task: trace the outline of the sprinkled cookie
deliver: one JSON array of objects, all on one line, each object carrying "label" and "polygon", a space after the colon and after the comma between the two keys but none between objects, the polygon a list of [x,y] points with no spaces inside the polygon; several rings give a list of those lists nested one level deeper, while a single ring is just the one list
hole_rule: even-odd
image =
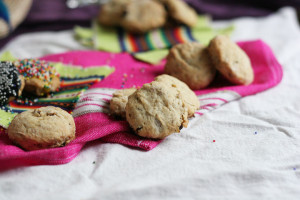
[{"label": "sprinkled cookie", "polygon": [[196,25],[197,23],[198,17],[196,11],[182,0],[155,0],[163,4],[170,18],[178,22],[179,23],[181,23],[191,27]]},{"label": "sprinkled cookie", "polygon": [[152,29],[154,29],[160,27],[164,25],[166,21],[166,13],[163,6],[155,1],[149,0],[137,0],[139,1],[135,1],[127,6],[126,14],[125,15],[121,23],[122,27],[128,31],[134,33],[144,33]]},{"label": "sprinkled cookie", "polygon": [[8,136],[13,142],[21,147],[26,150],[34,150],[47,148],[58,147],[64,146],[74,139],[75,139],[75,125],[73,117],[68,113],[62,109],[55,107],[49,106],[23,112],[19,114],[15,117],[11,123],[8,128]]},{"label": "sprinkled cookie", "polygon": [[180,132],[181,127],[187,127],[188,121],[187,117],[188,115],[187,109],[183,100],[180,92],[176,88],[167,86],[163,82],[154,81],[146,84],[131,95],[129,96],[127,105],[126,106],[126,118],[128,122],[135,132],[137,134],[143,137],[159,139],[162,139],[175,132]]},{"label": "sprinkled cookie", "polygon": [[113,97],[110,102],[110,112],[114,115],[122,118],[126,118],[126,113],[125,108],[128,101],[128,97],[136,91],[136,89],[134,88],[128,88],[130,89],[125,89],[116,91],[113,95]]},{"label": "sprinkled cookie", "polygon": [[21,95],[22,91],[24,87],[24,80],[23,76],[21,76],[16,68],[13,63],[9,62],[0,62],[0,106],[2,106],[6,104],[11,100]]},{"label": "sprinkled cookie", "polygon": [[254,74],[249,57],[247,55],[238,45],[231,41],[229,37],[220,35],[212,39],[208,47],[209,53],[215,66],[220,73],[224,76],[231,82],[235,84],[239,84],[246,85],[250,84],[254,78]]},{"label": "sprinkled cookie", "polygon": [[26,59],[22,60],[16,61],[14,63],[18,70],[20,74],[24,76],[25,82],[25,86],[24,91],[25,91],[38,96],[42,96],[47,95],[51,92],[57,91],[59,89],[60,83],[59,74],[58,74],[53,66],[47,62],[36,59]]},{"label": "sprinkled cookie", "polygon": [[100,12],[98,18],[99,23],[106,26],[116,26],[120,25],[120,23],[123,17],[126,13],[126,11],[127,5],[132,1],[130,0],[110,0],[110,1],[101,6]]},{"label": "sprinkled cookie", "polygon": [[170,87],[176,88],[181,95],[184,103],[188,110],[188,117],[190,117],[194,116],[195,111],[200,108],[200,103],[197,97],[193,91],[183,82],[174,77],[165,74],[163,75],[157,76],[155,79],[155,81],[163,83]]},{"label": "sprinkled cookie", "polygon": [[190,42],[188,43],[184,43],[173,46],[170,51],[167,57],[167,61],[164,69],[165,73],[175,77],[184,82],[193,90],[196,90],[207,87],[213,80],[215,76],[216,70],[212,63],[209,55],[207,49],[200,44],[195,42]]}]

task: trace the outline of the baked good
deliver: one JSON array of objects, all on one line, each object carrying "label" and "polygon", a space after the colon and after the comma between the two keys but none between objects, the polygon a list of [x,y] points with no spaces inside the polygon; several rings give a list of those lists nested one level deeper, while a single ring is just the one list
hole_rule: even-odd
[{"label": "baked good", "polygon": [[164,25],[166,21],[166,12],[163,6],[159,3],[155,1],[149,0],[137,0],[127,6],[126,14],[125,15],[121,22],[121,26],[126,30],[133,33],[144,33],[152,29],[154,29],[160,27]]},{"label": "baked good", "polygon": [[122,19],[126,13],[126,11],[128,4],[132,1],[130,0],[111,0],[101,6],[98,18],[99,23],[106,26],[119,26]]},{"label": "baked good", "polygon": [[43,107],[36,109],[23,112],[17,115],[16,116],[11,123],[8,128],[8,136],[13,142],[21,147],[26,150],[34,150],[48,148],[65,146],[67,144],[75,138],[75,125],[73,117],[65,111],[57,107],[47,106],[49,107]]},{"label": "baked good", "polygon": [[126,117],[126,113],[125,108],[128,101],[128,97],[136,91],[136,89],[134,88],[129,88],[127,89],[119,90],[114,93],[112,98],[110,101],[110,110],[111,114],[116,115],[114,116],[120,117],[125,119]]},{"label": "baked good", "polygon": [[190,42],[186,43],[178,44],[172,47],[167,57],[167,61],[164,70],[165,73],[175,77],[184,82],[193,90],[198,90],[207,87],[213,80],[215,76],[216,70],[212,63],[209,55],[206,48],[200,44],[196,42]]},{"label": "baked good", "polygon": [[20,75],[17,69],[12,62],[4,61],[5,62],[0,62],[0,106],[2,106],[8,103],[8,102],[21,95],[22,91],[24,87],[24,80],[23,76]]},{"label": "baked good", "polygon": [[143,137],[158,139],[162,139],[175,132],[180,132],[181,127],[187,127],[188,121],[187,116],[188,114],[187,109],[182,99],[181,93],[177,89],[173,87],[169,87],[162,83],[163,82],[154,81],[153,82],[145,84],[139,89],[131,95],[129,96],[127,105],[126,106],[126,118],[128,122],[135,132],[137,134]]},{"label": "baked good", "polygon": [[212,39],[208,47],[209,53],[212,59],[212,61],[218,71],[231,82],[235,84],[239,84],[246,85],[250,84],[254,78],[254,74],[249,57],[247,55],[237,44],[231,41],[229,37],[223,35],[219,35]]},{"label": "baked good", "polygon": [[55,69],[50,63],[37,59],[26,59],[22,60],[19,60],[14,62],[14,63],[18,70],[21,75],[24,76],[25,82],[25,84],[24,91],[28,92],[34,95],[40,96],[44,96],[50,94],[48,93],[56,91],[59,89],[60,85],[60,80],[58,72]]},{"label": "baked good", "polygon": [[165,84],[170,87],[176,88],[181,95],[184,103],[187,108],[188,112],[188,117],[190,117],[194,116],[195,111],[200,108],[200,102],[194,92],[183,82],[174,77],[170,76],[166,74],[162,74],[164,75],[157,76],[155,79],[155,81],[161,82],[164,84]]},{"label": "baked good", "polygon": [[198,18],[197,13],[193,8],[188,5],[188,4],[181,0],[155,0],[163,4],[170,18],[173,19],[179,23],[184,24],[191,27],[196,25],[197,23]]}]

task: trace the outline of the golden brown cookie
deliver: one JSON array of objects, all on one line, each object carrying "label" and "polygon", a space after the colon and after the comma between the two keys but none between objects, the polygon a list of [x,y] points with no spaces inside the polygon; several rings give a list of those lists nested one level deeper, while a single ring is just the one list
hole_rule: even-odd
[{"label": "golden brown cookie", "polygon": [[24,76],[25,81],[25,85],[24,90],[25,91],[38,96],[43,96],[47,95],[51,92],[57,91],[59,89],[60,85],[60,80],[58,72],[55,69],[50,63],[37,59],[26,59],[22,60],[16,61],[14,63],[18,70],[21,75]]},{"label": "golden brown cookie", "polygon": [[21,95],[22,92],[25,84],[23,76],[20,75],[17,69],[13,63],[8,61],[2,61],[4,62],[0,62],[0,106],[7,104],[10,101]]},{"label": "golden brown cookie", "polygon": [[101,6],[98,18],[99,23],[106,26],[116,26],[120,25],[120,23],[126,12],[127,7],[131,1],[132,0],[111,0]]},{"label": "golden brown cookie", "polygon": [[208,47],[209,53],[215,66],[220,73],[224,76],[231,82],[235,84],[239,84],[246,85],[250,84],[254,78],[254,74],[249,57],[247,55],[237,44],[232,41],[226,36],[220,35],[212,39]]},{"label": "golden brown cookie", "polygon": [[193,8],[188,5],[188,4],[181,0],[155,0],[162,3],[165,7],[169,16],[169,17],[173,19],[179,23],[181,23],[191,27],[196,25],[197,23],[198,18],[197,13]]},{"label": "golden brown cookie", "polygon": [[152,29],[154,29],[160,27],[164,25],[166,21],[166,12],[164,8],[160,3],[150,0],[138,0],[131,3],[130,3],[127,7],[126,13],[121,23],[121,26],[128,31],[134,33],[144,33]]},{"label": "golden brown cookie", "polygon": [[125,119],[126,117],[126,113],[125,108],[128,101],[128,97],[136,91],[136,89],[134,88],[129,88],[127,89],[119,90],[114,93],[113,92],[113,97],[110,101],[110,113],[114,115]]},{"label": "golden brown cookie", "polygon": [[184,103],[188,110],[188,117],[193,117],[196,110],[199,109],[200,105],[200,103],[197,97],[193,91],[183,82],[174,77],[164,74],[163,75],[157,76],[155,79],[155,81],[160,82],[167,85],[167,86],[176,88],[181,95]]},{"label": "golden brown cookie", "polygon": [[75,139],[75,125],[73,117],[68,113],[62,109],[55,107],[49,106],[23,112],[19,114],[15,117],[11,123],[8,128],[8,136],[15,144],[20,145],[23,149],[28,150],[34,150],[47,148],[58,147],[64,146],[74,139]]},{"label": "golden brown cookie", "polygon": [[206,48],[200,44],[195,42],[190,42],[188,43],[184,43],[173,46],[170,51],[167,57],[167,61],[164,69],[165,73],[175,77],[184,82],[193,90],[196,90],[207,87],[213,80],[215,76],[216,70],[212,63],[209,55]]},{"label": "golden brown cookie", "polygon": [[181,127],[187,127],[188,122],[187,115],[188,114],[187,109],[184,103],[180,92],[175,88],[167,86],[161,82],[154,81],[150,83],[144,84],[142,88],[137,90],[136,92],[129,96],[127,105],[126,106],[126,118],[128,122],[135,132],[139,135],[143,137],[158,139],[162,139],[175,132],[180,132]]}]

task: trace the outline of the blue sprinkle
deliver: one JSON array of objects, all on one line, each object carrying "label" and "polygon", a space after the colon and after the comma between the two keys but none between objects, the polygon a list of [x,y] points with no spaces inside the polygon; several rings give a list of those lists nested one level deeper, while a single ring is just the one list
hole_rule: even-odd
[{"label": "blue sprinkle", "polygon": [[294,170],[296,170],[295,166],[293,169]]},{"label": "blue sprinkle", "polygon": [[256,134],[257,134],[257,132],[253,133]]}]

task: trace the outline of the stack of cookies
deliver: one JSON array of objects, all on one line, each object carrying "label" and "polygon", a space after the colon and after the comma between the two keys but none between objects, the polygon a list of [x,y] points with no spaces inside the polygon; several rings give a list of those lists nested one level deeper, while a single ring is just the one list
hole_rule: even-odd
[{"label": "stack of cookies", "polygon": [[144,33],[156,28],[158,28],[170,23],[174,24],[184,24],[188,26],[195,26],[197,22],[197,14],[193,8],[192,8],[182,0],[112,0],[105,4],[101,7],[98,19],[99,23],[105,26],[121,26],[126,30],[132,33]]},{"label": "stack of cookies", "polygon": [[207,47],[195,42],[180,44],[176,45],[170,50],[164,70],[166,74],[156,77],[154,81],[143,85],[143,87],[137,90],[133,88],[118,91],[113,94],[113,98],[110,102],[110,110],[113,115],[126,119],[136,134],[146,138],[162,139],[173,133],[179,132],[181,128],[187,127],[188,122],[188,118],[194,116],[195,111],[199,108],[200,103],[195,94],[192,90],[198,90],[207,87],[214,79],[217,70],[232,83],[247,85],[253,81],[254,75],[250,60],[246,53],[236,44],[227,37],[220,35],[212,39]]},{"label": "stack of cookies", "polygon": [[114,94],[110,104],[110,109],[113,114],[120,117],[125,117],[135,133],[143,137],[158,139],[162,139],[173,133],[179,132],[183,127],[187,127],[188,122],[188,118],[194,116],[195,111],[201,106],[195,94],[186,84],[171,76],[167,75],[159,75],[153,82],[145,84],[139,89],[127,89],[118,91]]}]

